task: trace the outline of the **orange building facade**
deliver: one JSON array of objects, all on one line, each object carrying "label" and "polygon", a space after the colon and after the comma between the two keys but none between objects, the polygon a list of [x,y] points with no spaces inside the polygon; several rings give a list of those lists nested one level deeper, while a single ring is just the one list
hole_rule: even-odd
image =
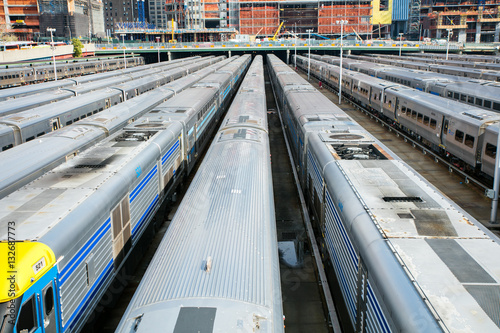
[{"label": "orange building facade", "polygon": [[39,17],[37,4],[37,0],[0,0],[0,25],[5,32],[14,34],[21,40],[34,40],[35,34],[39,32]]}]

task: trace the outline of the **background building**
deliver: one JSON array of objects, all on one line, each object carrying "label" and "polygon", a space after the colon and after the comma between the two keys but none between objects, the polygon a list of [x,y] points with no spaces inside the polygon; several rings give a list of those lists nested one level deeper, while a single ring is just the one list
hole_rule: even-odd
[{"label": "background building", "polygon": [[420,13],[422,34],[424,37],[437,38],[446,38],[450,29],[450,40],[462,42],[499,42],[500,28],[500,1],[496,0],[483,0],[475,1],[453,0],[422,0]]},{"label": "background building", "polygon": [[73,37],[85,39],[93,37],[104,37],[104,32],[103,5],[101,1],[95,0],[39,0],[40,32],[40,36],[51,36],[46,30],[49,27],[56,29],[54,36],[59,37],[71,38]]},{"label": "background building", "polygon": [[36,38],[36,34],[39,32],[39,17],[37,5],[37,0],[0,0],[0,27],[3,31],[1,32],[13,34],[18,38],[22,40],[32,40]]}]

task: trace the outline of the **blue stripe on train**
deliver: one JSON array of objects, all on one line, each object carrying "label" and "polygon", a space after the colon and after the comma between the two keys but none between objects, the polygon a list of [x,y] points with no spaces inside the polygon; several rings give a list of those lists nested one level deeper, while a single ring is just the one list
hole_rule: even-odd
[{"label": "blue stripe on train", "polygon": [[60,285],[61,287],[75,269],[84,259],[87,255],[104,236],[111,227],[110,218],[108,218],[104,223],[92,236],[72,259],[64,268],[59,275],[60,279]]}]

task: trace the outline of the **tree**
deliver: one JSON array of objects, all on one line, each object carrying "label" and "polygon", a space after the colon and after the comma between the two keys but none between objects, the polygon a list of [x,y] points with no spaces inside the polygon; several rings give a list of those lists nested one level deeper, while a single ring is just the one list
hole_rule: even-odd
[{"label": "tree", "polygon": [[78,39],[77,38],[73,38],[71,41],[71,42],[74,47],[74,51],[73,56],[76,57],[81,57],[82,53],[83,46],[82,42]]},{"label": "tree", "polygon": [[14,34],[7,32],[7,28],[6,24],[0,24],[0,41],[4,42],[11,41],[17,41],[18,39]]}]

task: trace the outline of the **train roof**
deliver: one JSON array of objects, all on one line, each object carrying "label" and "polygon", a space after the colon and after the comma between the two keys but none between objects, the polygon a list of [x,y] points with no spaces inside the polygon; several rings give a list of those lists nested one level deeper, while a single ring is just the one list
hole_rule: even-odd
[{"label": "train roof", "polygon": [[0,122],[7,124],[11,124],[22,127],[38,122],[41,120],[47,120],[53,117],[56,117],[67,111],[69,105],[73,108],[80,107],[102,100],[107,97],[117,96],[121,94],[118,90],[106,89],[100,91],[96,91],[89,95],[81,96],[77,96],[62,100],[55,103],[47,104],[28,110],[5,116],[5,117],[0,118]]},{"label": "train roof", "polygon": [[66,79],[63,80],[53,81],[36,84],[9,88],[0,90],[0,101],[8,99],[18,98],[19,96],[23,96],[27,94],[31,94],[35,91],[44,92],[42,91],[52,90],[67,86],[71,86],[75,84],[74,82]]},{"label": "train roof", "polygon": [[[500,244],[482,229],[478,227],[464,211],[446,198],[401,161],[393,160],[358,161],[340,160],[338,164],[344,172],[344,177],[352,183],[352,187],[380,232],[380,236],[387,241],[394,250],[410,279],[415,281],[415,286],[423,292],[422,297],[428,300],[430,308],[434,310],[447,328],[451,331],[489,332],[498,330],[498,311],[494,305],[498,305],[500,274],[500,261],[490,254],[500,252]],[[330,184],[339,184],[338,180],[330,179]],[[330,176],[328,165],[325,171],[326,178]],[[345,201],[343,209],[349,209]]]},{"label": "train roof", "polygon": [[101,80],[96,81],[88,82],[84,84],[70,87],[65,87],[61,89],[67,90],[72,92],[76,95],[79,95],[98,90],[106,88],[112,85],[116,85],[124,83],[133,79],[127,74],[126,75],[122,75]]},{"label": "train roof", "polygon": [[29,109],[34,108],[34,103],[48,103],[55,99],[62,100],[74,96],[74,94],[68,91],[58,89],[58,90],[21,97],[11,100],[0,101],[0,117],[21,111]]}]

